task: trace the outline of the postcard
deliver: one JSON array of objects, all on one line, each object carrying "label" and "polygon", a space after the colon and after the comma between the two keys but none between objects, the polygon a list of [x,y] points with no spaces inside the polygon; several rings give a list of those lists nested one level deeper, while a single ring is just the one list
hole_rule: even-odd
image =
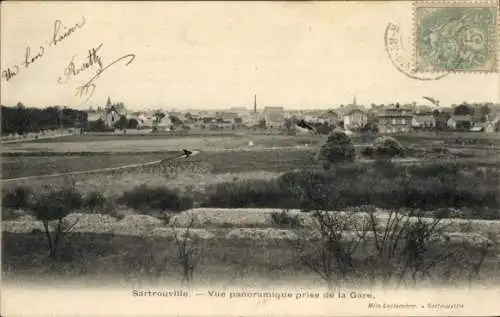
[{"label": "postcard", "polygon": [[499,2],[494,0],[439,0],[387,1],[227,1],[148,2],[136,1],[6,1],[1,7],[1,214],[2,316],[453,316],[494,315],[500,311],[500,121]]}]

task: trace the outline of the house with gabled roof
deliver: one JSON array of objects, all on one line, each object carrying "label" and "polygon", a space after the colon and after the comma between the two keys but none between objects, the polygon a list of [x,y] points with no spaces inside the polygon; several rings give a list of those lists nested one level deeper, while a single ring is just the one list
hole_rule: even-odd
[{"label": "house with gabled roof", "polygon": [[367,124],[368,120],[368,114],[364,111],[360,109],[355,109],[348,111],[348,112],[344,117],[344,125],[345,129],[352,130],[360,129],[362,128]]},{"label": "house with gabled roof", "polygon": [[425,129],[434,128],[436,127],[436,119],[433,113],[431,112],[418,112],[420,113],[415,113],[412,120],[412,127],[415,128]]},{"label": "house with gabled roof", "polygon": [[447,124],[448,128],[458,130],[467,131],[473,127],[474,123],[473,118],[471,115],[467,114],[468,115],[451,115],[451,116],[448,120]]}]

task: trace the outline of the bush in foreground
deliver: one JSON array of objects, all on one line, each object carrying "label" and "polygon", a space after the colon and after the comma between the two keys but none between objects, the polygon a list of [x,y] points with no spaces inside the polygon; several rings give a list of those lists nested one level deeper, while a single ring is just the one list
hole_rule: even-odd
[{"label": "bush in foreground", "polygon": [[18,186],[6,192],[2,197],[2,207],[7,208],[15,208],[22,209],[27,207],[29,203],[29,199],[32,194],[32,190],[30,188],[23,186]]},{"label": "bush in foreground", "polygon": [[193,200],[189,197],[181,195],[179,192],[162,186],[150,186],[143,184],[144,185],[137,186],[129,191],[125,191],[122,196],[117,199],[117,203],[129,206],[140,211],[141,208],[146,208],[159,210],[180,211],[192,208],[193,204]]},{"label": "bush in foreground", "polygon": [[333,164],[339,164],[347,162],[351,162],[355,160],[355,151],[353,143],[350,137],[342,131],[338,130],[334,130],[328,137],[327,141],[322,145],[318,154],[317,159],[322,162],[325,169],[327,169]]},{"label": "bush in foreground", "polygon": [[90,211],[92,213],[94,213],[98,208],[102,208],[104,205],[106,201],[106,199],[102,193],[96,191],[92,191],[85,197],[84,204]]},{"label": "bush in foreground", "polygon": [[385,161],[390,160],[395,157],[405,157],[406,153],[404,146],[398,141],[392,137],[388,137],[384,136],[385,137],[380,137],[376,139],[373,143],[373,154],[378,161]]},{"label": "bush in foreground", "polygon": [[[498,194],[498,170],[491,169],[488,180],[473,173],[467,172],[469,168],[452,164],[447,167],[437,167],[433,165],[394,166],[378,166],[374,168],[364,164],[354,164],[339,167],[332,171],[310,171],[290,172],[282,175],[276,180],[250,180],[222,183],[215,186],[209,191],[204,206],[209,207],[236,208],[253,208],[320,209],[336,210],[351,206],[372,205],[384,208],[418,208],[429,210],[446,207],[463,208],[476,208],[483,207],[498,208],[500,201]],[[469,212],[468,216],[475,218],[487,217],[480,213]],[[499,213],[489,212],[487,218],[491,218]]]},{"label": "bush in foreground", "polygon": [[274,180],[242,180],[240,181],[219,183],[209,188],[207,200],[205,201],[204,206],[209,207],[234,208],[244,208],[261,207],[266,206],[271,208],[283,206],[283,203],[286,207],[286,200],[292,196],[277,185],[279,184]]},{"label": "bush in foreground", "polygon": [[[300,262],[317,274],[333,289],[346,282],[360,278],[368,279],[373,286],[380,283],[385,287],[394,284],[400,286],[409,282],[416,286],[418,282],[432,276],[431,272],[442,269],[446,275],[460,274],[466,271],[470,276],[471,272],[477,277],[487,255],[493,251],[490,241],[486,240],[471,243],[458,239],[459,244],[452,245],[450,236],[446,234],[446,226],[438,216],[431,220],[423,218],[421,213],[403,214],[396,208],[385,217],[381,217],[372,211],[368,211],[362,222],[350,213],[333,214],[318,210],[312,214],[316,220],[313,228],[302,228],[294,230],[298,238],[290,244],[299,256]],[[459,261],[462,265],[457,265],[455,261]]]},{"label": "bush in foreground", "polygon": [[296,215],[291,215],[285,210],[284,210],[280,212],[275,212],[271,214],[271,221],[276,225],[279,227],[284,228],[297,228],[301,227],[302,224],[300,218]]}]

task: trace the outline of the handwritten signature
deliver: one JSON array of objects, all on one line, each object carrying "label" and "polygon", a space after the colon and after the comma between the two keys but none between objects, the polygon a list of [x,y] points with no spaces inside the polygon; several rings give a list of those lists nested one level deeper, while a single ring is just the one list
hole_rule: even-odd
[{"label": "handwritten signature", "polygon": [[[32,53],[32,50],[30,46],[26,47],[24,56],[24,60],[20,63],[7,68],[1,71],[1,78],[3,78],[7,81],[11,80],[20,73],[23,65],[25,69],[30,67],[29,66],[33,64],[44,56],[46,50],[46,46],[40,45],[36,52]],[[83,27],[86,22],[85,17],[82,16],[82,21],[76,23],[69,27],[65,26],[61,20],[55,20],[53,27],[53,30],[51,40],[46,42],[47,46],[51,47],[56,45],[62,42],[72,34],[78,29]]]},{"label": "handwritten signature", "polygon": [[76,88],[76,96],[82,98],[86,96],[85,102],[88,101],[93,94],[96,88],[95,82],[107,69],[121,61],[126,61],[124,66],[127,66],[134,61],[136,55],[131,53],[122,56],[104,66],[101,57],[97,54],[103,45],[103,42],[96,47],[89,49],[88,54],[84,62],[77,66],[75,63],[75,59],[76,55],[74,55],[64,70],[64,77],[60,76],[57,80],[59,84],[66,84],[71,78],[76,77],[81,73],[94,66],[98,66],[95,75],[82,85]]}]

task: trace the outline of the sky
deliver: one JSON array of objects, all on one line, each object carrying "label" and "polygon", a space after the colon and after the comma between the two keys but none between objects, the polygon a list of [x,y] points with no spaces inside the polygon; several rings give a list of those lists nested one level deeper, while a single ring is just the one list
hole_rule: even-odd
[{"label": "sky", "polygon": [[[1,88],[1,104],[13,105],[20,101],[28,106],[64,105],[80,109],[104,105],[108,96],[114,101],[122,101],[128,109],[174,108],[207,109],[253,106],[253,98],[256,93],[258,106],[283,106],[288,109],[333,108],[352,102],[354,94],[358,104],[405,103],[415,101],[420,104],[428,104],[422,97],[427,96],[440,100],[442,105],[470,102],[500,102],[500,78],[498,73],[482,74],[452,73],[441,79],[426,81],[410,78],[396,69],[385,51],[384,32],[389,22],[401,25],[403,49],[406,57],[411,56],[412,1],[368,2],[95,2],[9,2],[1,3],[1,72],[20,64],[17,74],[8,80],[2,75]],[[125,57],[103,71],[94,82],[93,94],[77,96],[78,87],[84,86],[99,68],[96,55],[104,66],[121,57]],[[92,48],[100,46],[94,55],[94,64],[75,75],[65,77],[72,58],[76,69],[80,68]],[[55,35],[60,36],[77,23],[81,25],[55,45],[49,45]],[[43,55],[25,67],[23,63],[28,46],[30,59],[40,51],[43,45]],[[54,30],[58,19],[61,23],[58,31]],[[57,78],[62,78],[65,83],[59,83]]]}]

